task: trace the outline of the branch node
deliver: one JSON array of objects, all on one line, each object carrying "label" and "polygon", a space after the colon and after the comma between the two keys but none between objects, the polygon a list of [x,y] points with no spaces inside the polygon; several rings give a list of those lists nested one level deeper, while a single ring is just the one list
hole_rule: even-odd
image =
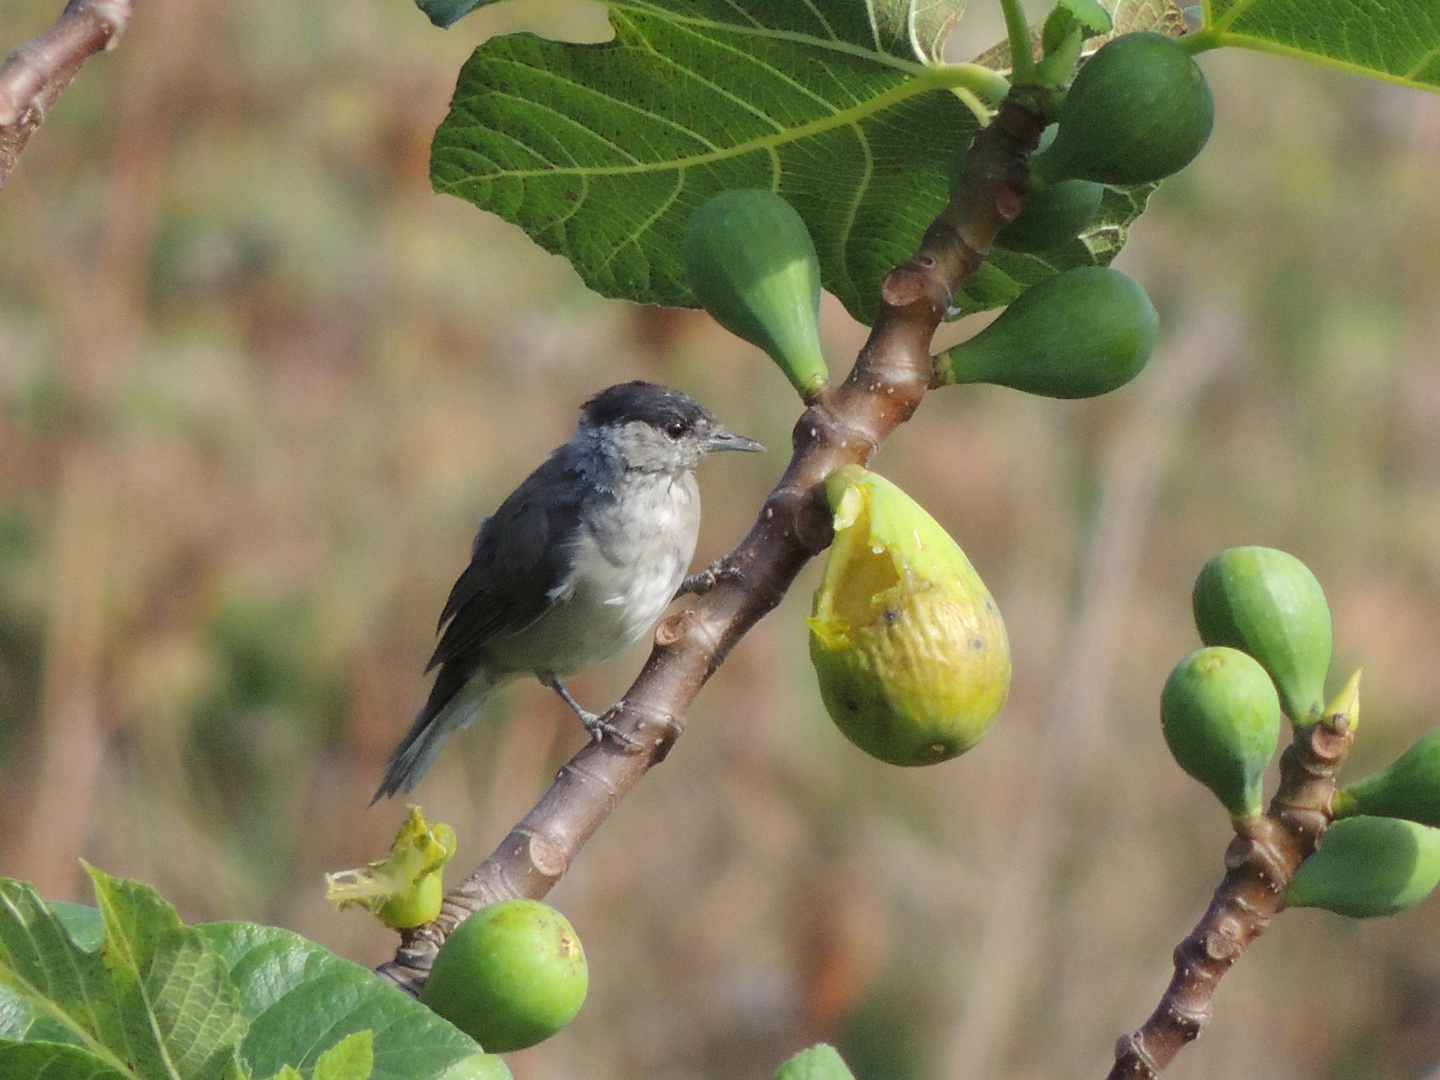
[{"label": "branch node", "polygon": [[539,833],[531,833],[528,837],[528,846],[530,860],[538,872],[548,878],[557,879],[562,876],[568,867],[569,860],[564,846]]},{"label": "branch node", "polygon": [[[651,746],[651,764],[658,764],[664,760],[683,732],[684,725],[681,719],[669,712],[652,706],[642,701],[632,701],[626,697],[616,706],[616,710],[624,716],[636,718],[634,726]],[[652,737],[649,732],[655,729],[659,732]]]},{"label": "branch node", "polygon": [[1117,1066],[1111,1077],[1139,1078],[1139,1080],[1156,1080],[1159,1070],[1137,1035],[1122,1035],[1117,1041],[1115,1052]]},{"label": "branch node", "polygon": [[1191,1042],[1197,1037],[1211,1018],[1212,1010],[1209,1001],[1193,1006],[1174,1000],[1168,1003],[1167,1014],[1175,1028],[1179,1031],[1186,1042]]}]

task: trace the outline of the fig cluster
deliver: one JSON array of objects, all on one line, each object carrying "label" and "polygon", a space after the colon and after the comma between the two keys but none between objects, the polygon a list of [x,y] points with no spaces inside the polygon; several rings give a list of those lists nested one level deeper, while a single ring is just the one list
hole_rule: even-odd
[{"label": "fig cluster", "polygon": [[[1191,595],[1194,617],[1204,647],[1182,660],[1170,675],[1161,696],[1162,728],[1166,742],[1180,767],[1212,790],[1240,828],[1260,814],[1263,777],[1277,747],[1282,710],[1297,730],[1342,714],[1352,724],[1358,720],[1358,671],[1327,706],[1324,687],[1332,650],[1332,620],[1322,588],[1306,566],[1288,553],[1262,547],[1235,547],[1220,553],[1203,566]],[[1301,864],[1286,890],[1287,905],[1316,907],[1357,918],[1391,914],[1419,903],[1440,883],[1440,731],[1429,732],[1385,770],[1335,791],[1331,808],[1335,820],[1317,851]]]},{"label": "fig cluster", "polygon": [[1192,609],[1203,647],[1179,663],[1167,681],[1161,699],[1162,727],[1167,744],[1181,768],[1211,789],[1238,824],[1261,813],[1261,780],[1277,746],[1282,709],[1298,727],[1319,720],[1323,707],[1324,681],[1331,653],[1331,619],[1325,596],[1310,570],[1292,555],[1265,547],[1236,547],[1220,553],[1203,566],[1192,591]]}]

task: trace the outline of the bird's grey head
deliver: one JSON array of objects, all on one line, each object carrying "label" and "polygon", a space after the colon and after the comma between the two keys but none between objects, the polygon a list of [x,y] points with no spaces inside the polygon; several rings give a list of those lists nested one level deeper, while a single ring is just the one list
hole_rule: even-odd
[{"label": "bird's grey head", "polygon": [[604,389],[587,400],[582,407],[577,437],[603,440],[607,450],[622,456],[625,469],[661,473],[681,473],[694,468],[707,454],[723,450],[760,451],[763,447],[753,440],[730,433],[710,412],[684,393],[659,385],[637,380]]}]

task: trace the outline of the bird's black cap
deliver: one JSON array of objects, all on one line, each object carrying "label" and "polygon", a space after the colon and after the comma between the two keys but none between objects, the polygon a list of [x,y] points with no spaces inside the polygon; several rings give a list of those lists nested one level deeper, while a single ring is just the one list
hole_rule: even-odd
[{"label": "bird's black cap", "polygon": [[664,431],[674,428],[688,431],[703,421],[719,426],[713,415],[686,394],[663,386],[638,380],[609,387],[593,395],[581,407],[582,423],[595,427],[640,421]]}]

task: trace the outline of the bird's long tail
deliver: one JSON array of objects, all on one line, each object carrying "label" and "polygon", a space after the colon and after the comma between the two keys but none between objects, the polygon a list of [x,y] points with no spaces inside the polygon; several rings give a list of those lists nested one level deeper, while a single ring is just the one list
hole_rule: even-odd
[{"label": "bird's long tail", "polygon": [[407,734],[387,760],[387,771],[371,803],[398,793],[411,791],[431,765],[444,743],[454,732],[467,726],[472,722],[493,689],[503,681],[484,672],[464,673],[442,665],[430,695]]}]

